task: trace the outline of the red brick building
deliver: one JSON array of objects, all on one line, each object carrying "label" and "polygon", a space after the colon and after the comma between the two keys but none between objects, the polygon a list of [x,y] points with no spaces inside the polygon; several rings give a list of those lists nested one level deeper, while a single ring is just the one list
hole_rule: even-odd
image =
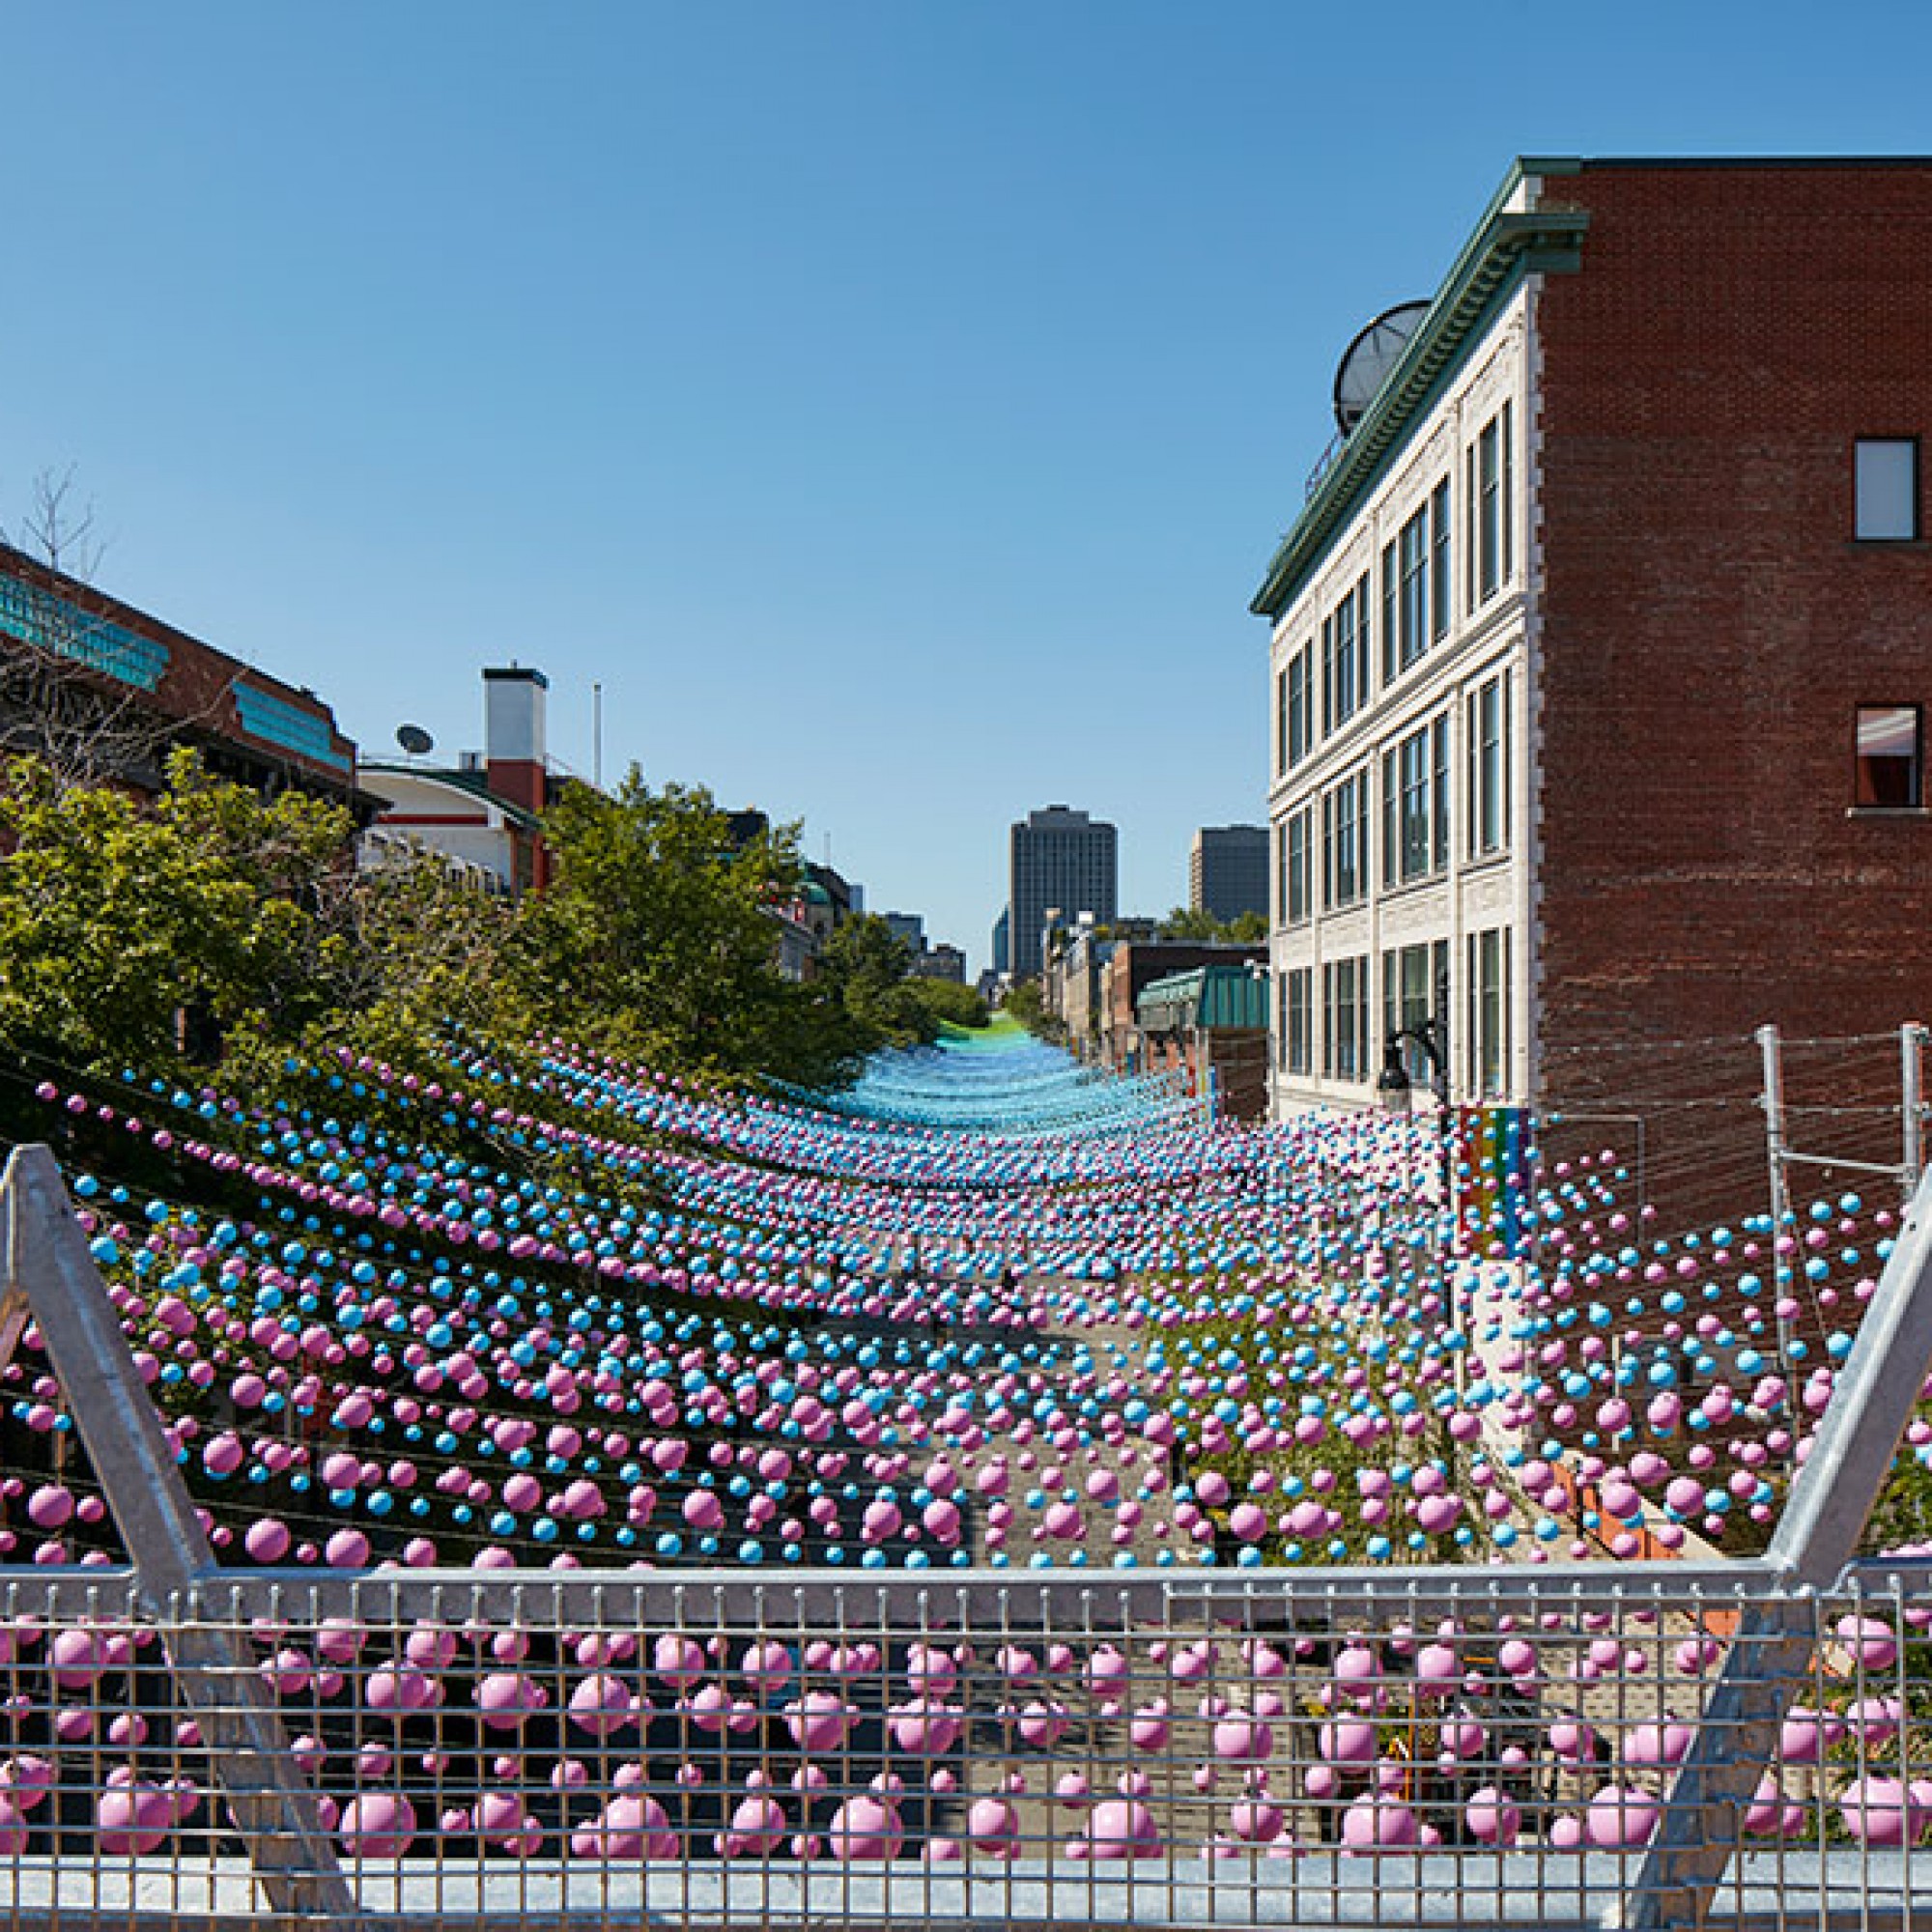
[{"label": "red brick building", "polygon": [[70,749],[77,754],[80,776],[108,778],[143,792],[161,784],[160,761],[170,744],[183,743],[199,750],[212,770],[268,792],[293,785],[335,799],[367,817],[374,807],[355,790],[356,747],[338,730],[330,707],[308,689],[293,686],[10,546],[0,544],[0,743],[9,752],[35,752],[61,763]]},{"label": "red brick building", "polygon": [[1743,1039],[1761,1022],[1807,1035],[1877,1033],[1932,1013],[1932,957],[1921,937],[1932,882],[1922,728],[1932,691],[1932,542],[1927,542],[1925,443],[1932,431],[1932,158],[1779,161],[1523,160],[1513,171],[1433,299],[1394,313],[1352,350],[1337,393],[1345,433],[1254,599],[1272,628],[1274,1107],[1370,1100],[1388,1035],[1428,1013],[1446,971],[1455,1097],[1562,1105],[1630,1087],[1630,1056],[1672,1042]]}]

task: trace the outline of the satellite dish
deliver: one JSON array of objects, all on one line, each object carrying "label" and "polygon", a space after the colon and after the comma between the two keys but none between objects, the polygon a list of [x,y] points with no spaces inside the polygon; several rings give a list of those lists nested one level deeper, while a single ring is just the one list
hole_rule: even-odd
[{"label": "satellite dish", "polygon": [[1414,300],[1394,306],[1365,326],[1350,345],[1337,368],[1333,396],[1335,415],[1343,436],[1350,434],[1365,414],[1433,303],[1427,300]]},{"label": "satellite dish", "polygon": [[398,727],[395,733],[396,740],[403,751],[412,755],[425,754],[434,749],[434,739],[429,731],[417,724],[407,723]]}]

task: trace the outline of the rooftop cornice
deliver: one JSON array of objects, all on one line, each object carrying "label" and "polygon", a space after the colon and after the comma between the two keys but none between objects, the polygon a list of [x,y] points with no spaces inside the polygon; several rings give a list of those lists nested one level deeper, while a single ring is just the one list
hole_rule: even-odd
[{"label": "rooftop cornice", "polygon": [[1352,513],[1495,308],[1525,273],[1573,271],[1579,267],[1588,215],[1583,210],[1554,208],[1524,212],[1508,207],[1525,179],[1576,173],[1580,164],[1573,160],[1523,159],[1515,165],[1451,269],[1395,368],[1283,540],[1249,609],[1272,621],[1281,615],[1348,517]]}]

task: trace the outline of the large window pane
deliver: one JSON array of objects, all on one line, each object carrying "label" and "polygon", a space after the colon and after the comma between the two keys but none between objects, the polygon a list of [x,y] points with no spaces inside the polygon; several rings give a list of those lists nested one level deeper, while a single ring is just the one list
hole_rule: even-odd
[{"label": "large window pane", "polygon": [[1855,535],[1861,541],[1912,540],[1918,538],[1918,445],[1915,439],[1869,439],[1857,441],[1855,452],[1856,508]]}]

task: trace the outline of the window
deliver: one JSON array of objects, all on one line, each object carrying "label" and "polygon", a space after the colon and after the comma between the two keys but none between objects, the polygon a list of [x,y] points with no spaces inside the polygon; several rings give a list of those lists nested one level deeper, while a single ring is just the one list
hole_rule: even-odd
[{"label": "window", "polygon": [[1470,1094],[1479,1100],[1504,1097],[1508,1088],[1511,1018],[1510,971],[1511,934],[1505,926],[1469,934],[1467,941],[1467,982],[1466,1065]]},{"label": "window", "polygon": [[1400,578],[1398,613],[1397,670],[1406,669],[1426,652],[1429,637],[1429,592],[1427,513],[1419,510],[1402,528],[1399,538]]},{"label": "window", "polygon": [[1918,705],[1860,705],[1856,717],[1854,807],[1873,809],[1916,809],[1922,806],[1921,710]]},{"label": "window", "polygon": [[[0,635],[10,636],[34,648],[67,658],[150,693],[158,688],[172,656],[166,644],[148,639],[27,582],[0,579]],[[347,761],[331,752],[327,761],[339,765]],[[271,703],[263,694],[250,694]]]},{"label": "window", "polygon": [[1855,444],[1855,536],[1860,541],[1910,541],[1918,538],[1918,444],[1917,439],[1864,439]]},{"label": "window", "polygon": [[1368,774],[1364,770],[1349,777],[1322,797],[1323,880],[1323,909],[1335,909],[1352,905],[1362,897],[1367,888],[1366,850]]},{"label": "window", "polygon": [[1450,784],[1449,779],[1448,716],[1444,712],[1431,725],[1432,774],[1431,822],[1431,849],[1433,868],[1438,873],[1448,867],[1450,848],[1449,818]]},{"label": "window", "polygon": [[1390,888],[1413,883],[1446,867],[1448,860],[1448,722],[1446,714],[1416,729],[1381,754],[1382,823],[1382,885]]},{"label": "window", "polygon": [[[1386,1042],[1404,1029],[1416,1030],[1438,1011],[1438,999],[1448,969],[1449,942],[1445,939],[1384,952],[1382,955],[1382,1037]],[[1426,1086],[1434,1077],[1426,1051],[1413,1039],[1403,1041],[1403,1063],[1412,1082]]]},{"label": "window", "polygon": [[1323,968],[1323,1077],[1356,1082],[1367,1077],[1368,957],[1360,956],[1326,963]]},{"label": "window", "polygon": [[1289,971],[1283,978],[1283,1051],[1285,1071],[1305,1075],[1312,1071],[1312,1009],[1313,968],[1299,968]]},{"label": "window", "polygon": [[1381,675],[1384,686],[1393,683],[1401,668],[1397,659],[1400,601],[1400,576],[1397,546],[1392,540],[1382,548],[1380,566],[1381,599]]},{"label": "window", "polygon": [[1467,794],[1468,857],[1481,858],[1507,849],[1510,838],[1510,673],[1505,671],[1480,685],[1466,699]]},{"label": "window", "polygon": [[1290,770],[1289,742],[1289,671],[1284,668],[1276,673],[1276,753],[1275,773],[1278,778]]},{"label": "window", "polygon": [[1367,702],[1370,695],[1368,578],[1364,578],[1322,623],[1323,711],[1323,732],[1341,729]]},{"label": "window", "polygon": [[1306,758],[1314,745],[1314,646],[1312,639],[1292,659],[1287,671],[1284,730],[1286,746],[1287,769],[1292,770]]},{"label": "window", "polygon": [[1371,697],[1373,673],[1371,653],[1372,611],[1371,579],[1366,571],[1358,580],[1354,594],[1357,640],[1356,665],[1356,709],[1365,708]]},{"label": "window", "polygon": [[1476,575],[1480,601],[1486,601],[1506,584],[1513,573],[1512,485],[1512,406],[1506,403],[1500,412],[1484,427],[1477,440],[1475,470]]},{"label": "window", "polygon": [[1431,561],[1431,639],[1438,640],[1448,634],[1452,610],[1451,572],[1451,527],[1450,484],[1446,478],[1435,487],[1430,501]]},{"label": "window", "polygon": [[1313,806],[1303,809],[1291,815],[1284,828],[1282,901],[1285,909],[1284,924],[1293,925],[1305,923],[1312,913],[1312,879]]}]

